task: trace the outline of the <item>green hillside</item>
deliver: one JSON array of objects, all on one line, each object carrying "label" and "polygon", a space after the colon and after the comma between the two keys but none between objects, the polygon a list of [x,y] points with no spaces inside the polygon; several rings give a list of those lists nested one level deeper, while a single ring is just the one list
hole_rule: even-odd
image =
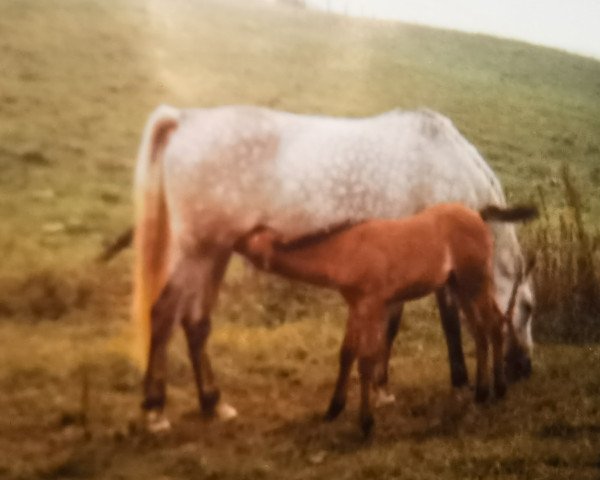
[{"label": "green hillside", "polygon": [[[396,107],[411,108],[426,106],[448,114],[491,163],[510,193],[518,198],[526,198],[539,183],[559,205],[556,177],[561,162],[572,164],[586,194],[600,183],[600,63],[550,50],[485,37],[379,22],[353,20],[305,11],[244,2],[122,2],[6,0],[0,7],[1,58],[3,74],[0,79],[0,140],[3,224],[1,238],[9,231],[29,239],[15,251],[38,255],[41,241],[51,241],[57,248],[73,250],[71,237],[59,235],[49,240],[40,233],[46,223],[74,224],[73,230],[86,230],[86,245],[97,247],[101,237],[126,220],[130,213],[129,191],[132,165],[140,132],[148,112],[161,101],[178,105],[260,104],[293,111],[362,116]],[[590,196],[589,203],[595,219],[600,213],[600,199]]]},{"label": "green hillside", "polygon": [[513,201],[536,199],[543,191],[553,219],[566,208],[560,169],[567,163],[582,196],[585,222],[597,229],[600,211],[600,62],[522,43],[387,22],[343,18],[265,2],[236,0],[1,0],[0,5],[0,219],[0,340],[0,478],[269,478],[596,478],[600,471],[599,344],[582,346],[557,343],[537,347],[535,377],[512,388],[506,401],[480,410],[468,396],[449,392],[446,356],[438,321],[429,301],[410,306],[393,362],[393,385],[399,404],[378,412],[379,430],[373,442],[364,446],[355,435],[355,396],[339,423],[324,426],[314,416],[324,408],[333,380],[345,312],[335,297],[263,276],[249,282],[241,265],[235,265],[221,298],[211,348],[226,397],[239,408],[242,418],[229,426],[195,419],[195,395],[181,339],[173,350],[170,414],[176,430],[166,438],[150,439],[127,429],[138,410],[140,375],[128,359],[128,321],[130,252],[104,266],[92,261],[105,243],[131,223],[131,181],[137,146],[146,117],[156,105],[199,106],[246,103],[298,112],[359,116],[397,108],[426,107],[446,113],[492,165]]}]

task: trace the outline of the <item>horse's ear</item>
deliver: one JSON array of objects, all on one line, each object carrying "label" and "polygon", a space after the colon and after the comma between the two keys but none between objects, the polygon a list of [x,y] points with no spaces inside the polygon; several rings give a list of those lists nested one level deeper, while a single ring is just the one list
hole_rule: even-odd
[{"label": "horse's ear", "polygon": [[526,264],[524,272],[524,277],[526,278],[532,271],[535,266],[536,262],[536,255],[535,254],[531,255],[530,255],[526,262]]}]

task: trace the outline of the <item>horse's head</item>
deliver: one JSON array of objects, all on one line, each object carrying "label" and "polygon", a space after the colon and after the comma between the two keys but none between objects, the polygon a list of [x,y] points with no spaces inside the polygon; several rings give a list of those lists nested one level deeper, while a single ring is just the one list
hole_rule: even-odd
[{"label": "horse's head", "polygon": [[509,300],[506,313],[511,324],[507,338],[505,354],[506,372],[509,380],[514,381],[528,377],[532,371],[532,364],[531,359],[533,351],[532,328],[532,320],[534,308],[534,298],[531,271],[535,262],[530,261],[513,282],[513,286]]}]

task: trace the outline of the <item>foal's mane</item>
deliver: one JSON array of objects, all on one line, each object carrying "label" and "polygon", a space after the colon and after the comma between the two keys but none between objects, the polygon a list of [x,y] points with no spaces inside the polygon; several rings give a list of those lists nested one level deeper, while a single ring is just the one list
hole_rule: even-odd
[{"label": "foal's mane", "polygon": [[358,222],[344,221],[344,222],[336,224],[332,226],[312,232],[297,238],[287,241],[277,241],[276,245],[278,249],[283,251],[304,248],[314,245],[334,235],[346,230],[363,222]]},{"label": "foal's mane", "polygon": [[494,205],[488,205],[479,211],[481,218],[485,221],[516,222],[523,222],[531,220],[539,216],[539,213],[537,207],[530,205],[518,205],[511,207],[501,207]]}]

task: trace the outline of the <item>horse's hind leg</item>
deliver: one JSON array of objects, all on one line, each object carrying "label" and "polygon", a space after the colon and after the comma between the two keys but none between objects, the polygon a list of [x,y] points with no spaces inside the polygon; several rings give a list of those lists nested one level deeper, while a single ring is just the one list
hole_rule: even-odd
[{"label": "horse's hind leg", "polygon": [[436,297],[439,309],[442,326],[445,336],[447,346],[452,386],[459,388],[468,385],[468,375],[463,352],[461,334],[461,329],[458,306],[448,286],[446,286],[436,292]]},{"label": "horse's hind leg", "polygon": [[227,418],[235,415],[235,410],[228,406],[219,402],[219,391],[216,386],[208,358],[204,348],[210,329],[210,314],[229,256],[228,252],[218,256],[213,256],[207,261],[193,257],[185,257],[180,260],[152,309],[151,316],[151,333],[149,357],[144,383],[144,400],[142,407],[147,413],[148,429],[153,430],[168,428],[168,423],[162,414],[166,398],[166,366],[167,362],[166,347],[175,324],[181,321],[185,329],[201,405],[205,411],[211,412],[215,410],[222,416]]},{"label": "horse's hind leg", "polygon": [[149,430],[154,431],[169,429],[169,422],[163,415],[163,411],[166,400],[166,378],[167,356],[166,348],[176,322],[181,300],[182,293],[177,286],[176,273],[166,284],[151,311],[151,326],[148,362],[143,384],[144,396],[142,407],[146,414],[146,425]]},{"label": "horse's hind leg", "polygon": [[220,252],[211,257],[211,262],[200,259],[196,260],[193,268],[188,276],[187,283],[195,289],[190,296],[185,313],[182,318],[182,322],[188,346],[188,352],[193,369],[201,408],[206,415],[211,415],[215,413],[220,417],[226,419],[233,417],[237,414],[233,408],[220,401],[220,391],[216,383],[208,355],[206,351],[206,342],[210,333],[212,321],[210,316],[229,258],[229,252]]}]

